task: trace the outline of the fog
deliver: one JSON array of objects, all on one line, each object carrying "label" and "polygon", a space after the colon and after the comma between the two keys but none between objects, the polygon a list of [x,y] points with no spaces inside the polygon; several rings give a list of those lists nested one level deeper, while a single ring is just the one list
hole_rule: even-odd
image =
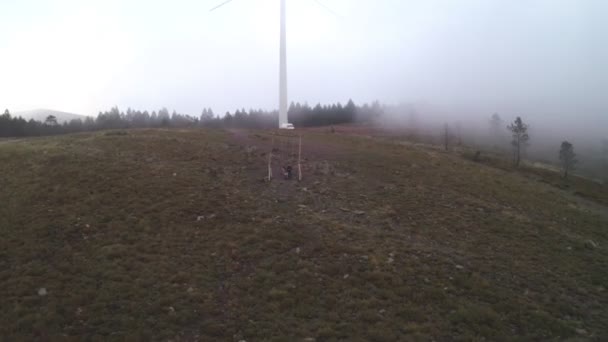
[{"label": "fog", "polygon": [[[594,141],[608,130],[608,102],[605,97],[608,86],[608,24],[604,18],[608,10],[608,2],[597,0],[464,1],[322,0],[335,14],[311,0],[288,0],[288,68],[290,101],[312,103],[344,103],[351,97],[357,104],[376,100],[391,105],[407,104],[416,107],[418,117],[427,121],[444,121],[484,125],[491,114],[497,112],[508,122],[518,115],[529,122],[533,130],[547,128],[544,134],[560,139],[588,138]],[[0,106],[16,111],[37,108],[48,108],[90,115],[117,105],[122,108],[170,108],[198,116],[203,108],[212,107],[217,114],[241,108],[276,109],[278,100],[278,0],[235,0],[212,13],[208,10],[222,1],[126,1],[25,0],[0,3]],[[396,113],[398,119],[407,120],[405,113]]]}]

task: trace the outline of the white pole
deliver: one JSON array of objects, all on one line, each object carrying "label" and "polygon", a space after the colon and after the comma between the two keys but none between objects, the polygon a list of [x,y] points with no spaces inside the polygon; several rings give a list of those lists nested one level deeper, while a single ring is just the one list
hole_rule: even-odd
[{"label": "white pole", "polygon": [[270,150],[268,161],[268,181],[271,181],[272,179],[272,168],[271,164],[272,160],[274,145],[274,137],[272,140],[271,152]]},{"label": "white pole", "polygon": [[287,110],[288,112],[287,95],[287,63],[286,40],[286,0],[280,0],[280,17],[281,15],[280,24],[280,79],[279,102],[279,129],[284,124],[288,123]]},{"label": "white pole", "polygon": [[302,137],[300,134],[299,141],[299,146],[298,163],[298,171],[299,181],[303,180],[302,179],[301,161],[301,149],[302,141]]},{"label": "white pole", "polygon": [[268,160],[268,181],[271,181],[272,179],[272,171],[271,164],[272,156],[272,152],[270,152]]}]

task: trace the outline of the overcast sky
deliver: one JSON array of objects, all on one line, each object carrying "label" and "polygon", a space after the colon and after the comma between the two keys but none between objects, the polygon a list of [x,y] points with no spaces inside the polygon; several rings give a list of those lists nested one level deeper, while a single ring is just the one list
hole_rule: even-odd
[{"label": "overcast sky", "polygon": [[[377,99],[385,103],[422,102],[450,108],[492,113],[496,111],[534,116],[573,116],[605,120],[608,112],[608,0],[320,0],[339,14],[335,16],[312,0],[288,0],[288,69],[290,101],[314,103],[345,102],[350,98],[359,103]],[[278,107],[279,0],[236,0],[216,11],[208,11],[222,0],[87,0],[2,0],[0,4],[0,106],[16,111],[37,108],[47,108],[92,115],[117,104],[120,108],[155,109],[165,106],[183,113],[199,114],[203,107],[211,107],[218,113],[243,107],[273,109]]]}]

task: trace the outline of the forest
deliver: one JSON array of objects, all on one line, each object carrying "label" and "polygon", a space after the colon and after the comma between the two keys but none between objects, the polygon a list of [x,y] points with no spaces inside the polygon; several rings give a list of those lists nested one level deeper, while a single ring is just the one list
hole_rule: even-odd
[{"label": "forest", "polygon": [[[109,111],[99,112],[96,118],[87,117],[83,120],[75,119],[65,122],[59,122],[56,117],[50,116],[43,122],[13,116],[8,109],[0,117],[0,137],[19,137],[53,135],[90,131],[113,129],[146,128],[167,128],[171,127],[184,128],[192,127],[268,129],[276,127],[278,112],[274,111],[240,109],[232,113],[228,112],[221,116],[214,113],[212,109],[205,109],[197,116],[172,112],[165,108],[153,112],[129,109],[124,112],[113,106]],[[370,122],[381,115],[383,108],[378,102],[357,106],[351,99],[345,106],[339,103],[328,105],[317,104],[313,108],[307,104],[292,103],[289,109],[289,119],[297,127],[311,127],[344,124],[356,122]]]}]

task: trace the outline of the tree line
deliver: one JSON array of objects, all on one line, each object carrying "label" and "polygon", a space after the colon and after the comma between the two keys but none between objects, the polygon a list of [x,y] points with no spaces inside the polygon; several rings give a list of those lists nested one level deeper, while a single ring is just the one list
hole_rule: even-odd
[{"label": "tree line", "polygon": [[[96,118],[74,119],[60,124],[55,116],[50,115],[44,121],[28,120],[10,115],[8,108],[0,117],[0,137],[20,137],[52,135],[112,129],[149,128],[191,128],[196,127],[269,129],[277,127],[278,111],[250,110],[241,109],[232,113],[228,112],[221,116],[217,115],[209,108],[203,110],[199,116],[180,114],[175,111],[171,113],[165,108],[152,112],[128,109],[123,113],[115,106],[108,111],[99,112]],[[369,123],[374,122],[384,114],[386,107],[377,102],[360,106],[349,100],[347,104],[317,105],[311,108],[308,104],[292,103],[288,109],[289,121],[298,127],[326,126],[358,122]],[[512,136],[513,157],[515,166],[519,166],[522,153],[529,143],[528,125],[518,116],[507,128]],[[572,144],[567,141],[562,141],[559,152],[559,159],[565,178],[574,169],[578,161]],[[498,135],[505,128],[504,122],[498,114],[493,114],[489,121],[492,134]],[[444,135],[444,143],[447,150],[450,136],[446,123]],[[604,141],[604,149],[608,154],[608,141]]]},{"label": "tree line", "polygon": [[[99,112],[96,118],[74,119],[60,124],[57,118],[51,115],[43,121],[28,120],[10,115],[8,108],[0,117],[0,137],[19,137],[52,135],[110,129],[149,128],[163,128],[176,127],[180,128],[195,127],[226,128],[254,128],[261,129],[276,128],[278,120],[278,111],[250,110],[241,109],[232,113],[228,112],[221,116],[217,115],[209,108],[203,110],[199,116],[178,113],[174,110],[171,114],[166,108],[151,112],[129,109],[125,112],[120,111],[117,107],[113,107],[109,111]],[[358,106],[350,99],[345,106],[339,103],[328,105],[317,104],[313,108],[307,104],[294,103],[290,105],[288,113],[290,121],[297,127],[310,127],[343,124],[356,122],[368,122],[382,114],[383,108],[378,102]]]},{"label": "tree line", "polygon": [[[529,144],[530,136],[528,132],[529,125],[525,123],[519,115],[511,124],[505,126],[502,118],[495,112],[489,119],[490,134],[496,137],[501,136],[505,128],[511,135],[511,139],[510,144],[513,151],[513,163],[515,167],[519,167],[522,160],[522,155]],[[576,165],[578,161],[573,144],[566,140],[561,142],[558,154],[558,158],[563,177],[567,179],[570,172],[576,169]],[[450,133],[448,124],[446,122],[443,133],[442,131],[444,149],[449,151],[449,144],[454,139]],[[477,161],[482,151],[477,151],[473,159]]]},{"label": "tree line", "polygon": [[[513,149],[514,157],[513,156],[515,168],[519,166],[521,162],[521,155],[523,150],[528,146],[530,138],[528,131],[529,125],[524,123],[524,121],[518,116],[515,120],[506,127],[511,134],[512,138],[511,143]],[[568,141],[562,141],[559,150],[558,155],[560,166],[562,170],[563,177],[567,179],[570,172],[574,170],[578,161],[575,154],[573,144]],[[499,115],[496,113],[490,117],[490,124],[492,132],[498,135],[503,122]]]}]

